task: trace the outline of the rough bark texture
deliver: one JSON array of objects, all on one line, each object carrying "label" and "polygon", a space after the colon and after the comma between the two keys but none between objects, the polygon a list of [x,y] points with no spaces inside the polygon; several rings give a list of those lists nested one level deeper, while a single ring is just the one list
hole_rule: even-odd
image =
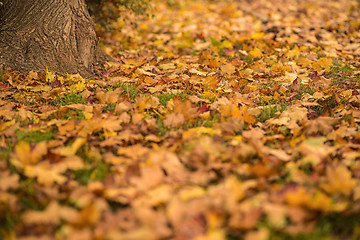
[{"label": "rough bark texture", "polygon": [[86,7],[84,0],[0,0],[4,3],[0,8],[0,67],[8,67],[22,71],[43,69],[47,69],[63,73],[79,73],[85,77],[91,76],[93,67],[96,62],[104,60],[104,55],[98,47],[98,40],[96,36],[94,25]]}]

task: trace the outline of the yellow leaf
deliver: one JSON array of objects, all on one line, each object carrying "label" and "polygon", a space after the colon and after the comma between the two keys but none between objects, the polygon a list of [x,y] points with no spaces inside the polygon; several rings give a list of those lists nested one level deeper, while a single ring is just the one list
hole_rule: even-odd
[{"label": "yellow leaf", "polygon": [[302,67],[306,67],[308,66],[313,62],[307,58],[301,57],[303,58],[299,58],[297,61],[297,64],[301,66]]},{"label": "yellow leaf", "polygon": [[348,89],[348,90],[343,91],[339,94],[343,97],[346,98],[350,98],[352,96],[353,90],[352,89]]},{"label": "yellow leaf", "polygon": [[257,90],[257,86],[253,84],[248,84],[247,86],[250,92],[253,92]]},{"label": "yellow leaf", "polygon": [[56,170],[63,173],[67,170],[69,169],[72,170],[77,170],[81,169],[85,167],[85,163],[84,162],[79,156],[74,155],[72,156],[66,157],[66,158],[57,163],[56,163],[53,165]]},{"label": "yellow leaf", "polygon": [[197,240],[224,240],[228,239],[226,237],[225,231],[222,229],[215,229],[217,230],[212,230],[207,232],[205,235],[198,236],[194,239]]},{"label": "yellow leaf", "polygon": [[221,44],[220,48],[224,48],[233,49],[233,45],[232,42],[228,41],[229,40],[224,40]]},{"label": "yellow leaf", "polygon": [[27,166],[23,169],[25,170],[24,172],[26,176],[35,178],[36,177],[38,182],[46,186],[52,186],[55,182],[59,184],[63,184],[67,179],[66,177],[60,174],[57,170],[49,169],[45,168],[41,166]]},{"label": "yellow leaf", "polygon": [[218,68],[220,65],[220,61],[218,59],[214,58],[210,58],[209,63],[209,67],[212,68]]},{"label": "yellow leaf", "polygon": [[304,187],[297,187],[294,191],[290,191],[286,194],[285,198],[288,204],[292,206],[296,206],[297,207],[302,206],[311,201],[312,197],[306,190]]},{"label": "yellow leaf", "polygon": [[117,118],[109,118],[107,119],[106,119],[102,126],[104,130],[111,132],[116,132],[121,130],[122,128],[121,123],[123,122]]},{"label": "yellow leaf", "polygon": [[196,74],[201,76],[205,76],[209,73],[206,72],[203,72],[196,69],[194,68],[192,68],[188,71],[191,73]]},{"label": "yellow leaf", "polygon": [[281,228],[287,225],[286,217],[287,210],[286,206],[278,204],[268,203],[267,202],[264,206],[264,209],[268,218],[269,223],[273,226],[277,228]]},{"label": "yellow leaf", "polygon": [[150,190],[147,194],[147,201],[153,206],[159,206],[167,202],[171,199],[172,195],[172,187],[168,186],[170,185],[161,185],[155,188]]},{"label": "yellow leaf", "polygon": [[34,71],[30,71],[27,76],[30,80],[31,79],[38,80],[39,78],[38,73]]},{"label": "yellow leaf", "polygon": [[162,64],[158,67],[162,70],[166,70],[164,71],[172,69],[176,69],[176,67],[174,63],[164,63],[166,64]]},{"label": "yellow leaf", "polygon": [[72,91],[77,93],[78,92],[82,92],[86,86],[86,85],[85,83],[81,81],[82,82],[78,82],[78,83],[71,86],[70,89]]},{"label": "yellow leaf", "polygon": [[78,224],[85,226],[91,226],[98,222],[99,219],[101,214],[101,209],[99,209],[99,207],[92,203],[83,208],[79,215],[79,220]]},{"label": "yellow leaf", "polygon": [[48,70],[47,68],[46,71],[46,81],[51,83],[55,80],[56,76],[56,75],[49,71]]},{"label": "yellow leaf", "polygon": [[231,114],[234,118],[239,118],[239,119],[243,118],[243,114],[242,113],[238,107],[234,106],[232,109]]},{"label": "yellow leaf", "polygon": [[58,224],[60,220],[60,216],[59,211],[60,213],[60,207],[56,201],[53,201],[48,205],[44,211],[40,211],[28,210],[22,215],[22,220],[25,224],[29,225],[38,224]]},{"label": "yellow leaf", "polygon": [[345,195],[350,195],[354,188],[356,184],[356,180],[352,178],[352,174],[351,173],[347,168],[347,167],[343,165],[339,165],[334,167],[330,166],[326,168],[327,183],[323,184],[322,187],[325,191],[331,194],[340,193],[344,194]]},{"label": "yellow leaf", "polygon": [[179,194],[180,198],[184,201],[186,201],[190,199],[201,197],[205,195],[206,195],[206,191],[202,188],[198,186],[190,186],[180,190]]},{"label": "yellow leaf", "polygon": [[92,118],[93,117],[93,113],[92,112],[88,112],[84,111],[83,113],[85,117],[86,120],[88,120]]},{"label": "yellow leaf", "polygon": [[23,166],[36,164],[46,153],[47,155],[47,146],[46,142],[41,142],[36,145],[35,146],[33,150],[31,150],[30,145],[29,143],[22,141],[21,141],[16,145],[15,150],[15,158],[12,160],[15,165],[20,165],[17,163],[19,163]]},{"label": "yellow leaf", "polygon": [[255,40],[259,40],[263,39],[264,35],[265,35],[264,32],[256,32],[252,34],[251,37],[251,38]]},{"label": "yellow leaf", "polygon": [[213,76],[209,76],[205,78],[202,84],[203,86],[208,87],[212,89],[216,89],[218,85],[219,81],[220,83],[220,78],[218,76],[214,75]]},{"label": "yellow leaf", "polygon": [[183,138],[186,139],[192,138],[195,137],[199,137],[203,135],[209,135],[211,136],[216,135],[220,135],[221,131],[222,130],[216,129],[216,130],[211,128],[203,127],[198,127],[196,128],[191,128],[183,133]]},{"label": "yellow leaf", "polygon": [[202,98],[209,99],[215,98],[218,96],[212,91],[204,91],[202,97]]},{"label": "yellow leaf", "polygon": [[4,124],[3,122],[0,129],[1,131],[9,127],[14,125],[16,122],[16,121],[14,118],[13,120],[5,122]]},{"label": "yellow leaf", "polygon": [[269,238],[269,231],[265,228],[260,228],[259,230],[248,232],[245,236],[244,240],[268,240]]},{"label": "yellow leaf", "polygon": [[310,208],[315,210],[319,210],[325,212],[326,212],[332,209],[332,201],[328,196],[321,192],[317,192],[313,197],[306,205]]},{"label": "yellow leaf", "polygon": [[221,70],[226,73],[228,74],[232,74],[235,73],[235,67],[230,63],[222,65],[221,66]]},{"label": "yellow leaf", "polygon": [[15,147],[15,153],[18,160],[24,165],[28,165],[30,163],[29,159],[30,153],[30,144],[28,142],[20,141]]},{"label": "yellow leaf", "polygon": [[317,71],[321,71],[322,69],[329,70],[332,65],[332,59],[323,57],[324,58],[320,58],[317,62],[313,62],[312,65],[313,69]]},{"label": "yellow leaf", "polygon": [[247,79],[251,79],[250,80],[252,79],[254,70],[250,69],[251,68],[247,68],[245,69],[240,71],[239,73],[239,77]]},{"label": "yellow leaf", "polygon": [[154,96],[150,95],[141,95],[138,97],[136,97],[136,107],[138,108],[139,112],[142,112],[146,110],[147,109],[156,108],[160,103],[158,98]]},{"label": "yellow leaf", "polygon": [[87,139],[85,138],[77,138],[73,143],[71,146],[61,147],[53,150],[53,152],[62,156],[70,156],[75,155],[79,148],[86,143]]},{"label": "yellow leaf", "polygon": [[147,76],[144,78],[144,82],[147,84],[153,85],[159,82],[155,80],[152,78]]},{"label": "yellow leaf", "polygon": [[119,101],[119,97],[117,92],[112,90],[107,92],[106,93],[102,91],[98,91],[95,95],[95,96],[99,101],[101,104],[110,103],[117,103]]},{"label": "yellow leaf", "polygon": [[259,48],[255,48],[249,52],[249,55],[253,57],[254,58],[258,58],[262,57],[263,54],[262,53],[260,49]]},{"label": "yellow leaf", "polygon": [[6,192],[9,189],[17,189],[19,185],[19,175],[15,174],[10,175],[10,171],[6,171],[4,172],[0,172],[0,180],[1,178],[0,185],[0,191]]},{"label": "yellow leaf", "polygon": [[31,159],[30,163],[32,164],[36,164],[42,157],[43,156],[47,154],[47,143],[43,141],[43,142],[38,143],[31,152]]}]

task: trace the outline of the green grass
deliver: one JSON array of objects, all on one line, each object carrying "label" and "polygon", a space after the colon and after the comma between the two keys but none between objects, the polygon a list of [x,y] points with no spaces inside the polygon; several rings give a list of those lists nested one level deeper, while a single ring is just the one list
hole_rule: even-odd
[{"label": "green grass", "polygon": [[54,136],[55,134],[51,131],[44,132],[36,131],[22,132],[24,131],[18,131],[16,134],[17,140],[20,141],[25,141],[31,143],[37,143],[43,141],[47,141],[51,140]]},{"label": "green grass", "polygon": [[12,147],[11,149],[9,148],[7,149],[0,149],[0,160],[5,160],[3,161],[9,160],[10,154],[12,151]]},{"label": "green grass", "polygon": [[283,103],[279,103],[270,105],[265,104],[262,106],[264,106],[261,111],[256,117],[258,122],[264,122],[269,119],[276,117],[277,114],[283,112],[287,107],[287,103],[285,102],[281,102]]},{"label": "green grass", "polygon": [[158,132],[159,136],[164,136],[168,131],[169,130],[165,127],[163,119],[159,118],[156,121],[156,123],[158,127]]},{"label": "green grass", "polygon": [[312,95],[316,92],[307,85],[301,84],[300,86],[299,93],[296,97],[296,99],[301,100],[301,99],[304,94],[308,94]]},{"label": "green grass", "polygon": [[104,113],[109,112],[114,113],[115,111],[116,104],[114,103],[108,103],[103,110]]},{"label": "green grass", "polygon": [[104,180],[107,176],[110,170],[108,165],[107,166],[104,162],[100,161],[96,163],[96,167],[90,167],[90,166],[86,168],[78,170],[73,170],[72,172],[76,181],[83,185],[87,185],[90,181],[100,181]]},{"label": "green grass", "polygon": [[4,212],[0,212],[0,239],[11,239],[6,237],[8,236],[8,235],[11,231],[16,225],[20,220],[20,216],[16,213],[7,210]]},{"label": "green grass", "polygon": [[53,105],[58,107],[73,104],[85,104],[85,102],[82,97],[80,93],[69,92],[64,95],[65,96],[60,97],[47,101],[48,104]]},{"label": "green grass", "polygon": [[55,113],[55,117],[53,118],[64,120],[84,120],[85,118],[83,111],[75,109],[69,109],[65,112],[61,112],[59,111]]},{"label": "green grass", "polygon": [[345,240],[360,239],[360,223],[359,221],[360,217],[360,213],[348,216],[344,216],[339,213],[332,213],[332,214],[322,217],[319,221],[314,231],[310,233],[301,233],[293,235],[288,234],[281,232],[276,231],[270,228],[270,240]]},{"label": "green grass", "polygon": [[177,96],[179,96],[181,99],[181,101],[185,101],[185,100],[189,95],[183,92],[179,93],[162,93],[157,95],[158,98],[160,103],[164,106],[166,107],[167,106],[167,102],[173,98]]},{"label": "green grass", "polygon": [[348,82],[351,84],[357,83],[360,84],[360,74],[355,75],[354,72],[359,70],[353,68],[348,64],[344,63],[340,63],[340,62],[336,60],[334,65],[331,69],[326,75],[326,77],[331,79],[332,85],[337,85],[342,84],[346,82]]},{"label": "green grass", "polygon": [[188,129],[192,128],[201,127],[201,126],[211,128],[213,125],[214,124],[220,121],[216,112],[211,118],[207,119],[196,119],[196,120],[192,122],[188,121],[185,122],[185,128]]},{"label": "green grass", "polygon": [[27,210],[43,210],[47,202],[43,201],[34,186],[35,180],[33,179],[27,179],[24,181],[20,181],[20,186],[17,192],[17,195],[21,209],[12,209],[8,206],[0,202],[0,239],[7,239],[6,237],[14,228],[21,220],[18,210],[26,209]]},{"label": "green grass", "polygon": [[[341,213],[332,213],[325,216],[319,217],[319,220],[316,225],[314,231],[307,233],[290,234],[281,229],[280,230],[274,229],[264,218],[259,225],[259,227],[263,227],[269,229],[269,240],[347,240],[360,239],[360,213],[356,213],[352,215],[345,216]],[[231,240],[242,239],[242,232],[234,230],[229,230],[226,240]]]},{"label": "green grass", "polygon": [[24,181],[22,181],[20,186],[21,190],[20,203],[23,209],[42,210],[44,209],[44,205],[47,205],[38,198],[41,195],[36,195],[38,194],[36,189],[34,185],[36,180],[32,178],[33,179],[27,179]]},{"label": "green grass", "polygon": [[120,87],[124,90],[123,95],[128,95],[131,100],[135,100],[136,97],[140,95],[140,91],[136,86],[129,84],[123,84],[118,87]]}]

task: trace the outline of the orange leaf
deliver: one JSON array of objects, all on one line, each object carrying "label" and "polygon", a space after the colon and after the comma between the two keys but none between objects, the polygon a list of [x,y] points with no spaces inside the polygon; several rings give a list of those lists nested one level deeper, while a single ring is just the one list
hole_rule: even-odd
[{"label": "orange leaf", "polygon": [[150,77],[146,76],[144,79],[144,82],[148,84],[153,85],[159,82]]},{"label": "orange leaf", "polygon": [[204,80],[202,84],[203,86],[208,87],[212,89],[216,89],[218,85],[219,81],[220,83],[220,78],[218,76],[214,75],[212,76],[207,76]]},{"label": "orange leaf", "polygon": [[327,183],[323,184],[322,187],[325,191],[331,194],[340,193],[344,194],[345,195],[350,195],[354,188],[356,184],[356,180],[352,178],[352,174],[351,173],[347,168],[346,166],[342,165],[337,165],[339,166],[332,167],[330,166],[326,168]]},{"label": "orange leaf", "polygon": [[169,113],[164,121],[164,125],[167,127],[179,127],[184,124],[185,120],[184,115],[181,113],[171,113],[170,115]]},{"label": "orange leaf", "polygon": [[259,48],[255,48],[249,52],[249,55],[255,58],[259,58],[262,57],[263,54],[262,53],[260,49]]},{"label": "orange leaf", "polygon": [[222,65],[221,66],[221,70],[226,73],[228,74],[232,74],[235,73],[235,67],[230,63]]},{"label": "orange leaf", "polygon": [[29,165],[33,165],[37,163],[46,153],[47,155],[47,143],[45,142],[41,142],[36,145],[35,146],[33,150],[31,150],[30,145],[28,142],[21,141],[16,145],[15,150],[15,157],[13,160],[15,164],[19,164],[20,163],[24,166]]}]

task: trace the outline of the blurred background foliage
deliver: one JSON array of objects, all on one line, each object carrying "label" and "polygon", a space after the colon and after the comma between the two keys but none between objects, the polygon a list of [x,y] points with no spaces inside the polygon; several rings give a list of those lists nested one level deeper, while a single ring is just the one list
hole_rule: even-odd
[{"label": "blurred background foliage", "polygon": [[106,24],[111,21],[119,17],[122,11],[129,11],[135,14],[140,15],[147,15],[147,11],[149,10],[150,6],[150,0],[86,0],[87,5],[90,13],[98,24]]}]

